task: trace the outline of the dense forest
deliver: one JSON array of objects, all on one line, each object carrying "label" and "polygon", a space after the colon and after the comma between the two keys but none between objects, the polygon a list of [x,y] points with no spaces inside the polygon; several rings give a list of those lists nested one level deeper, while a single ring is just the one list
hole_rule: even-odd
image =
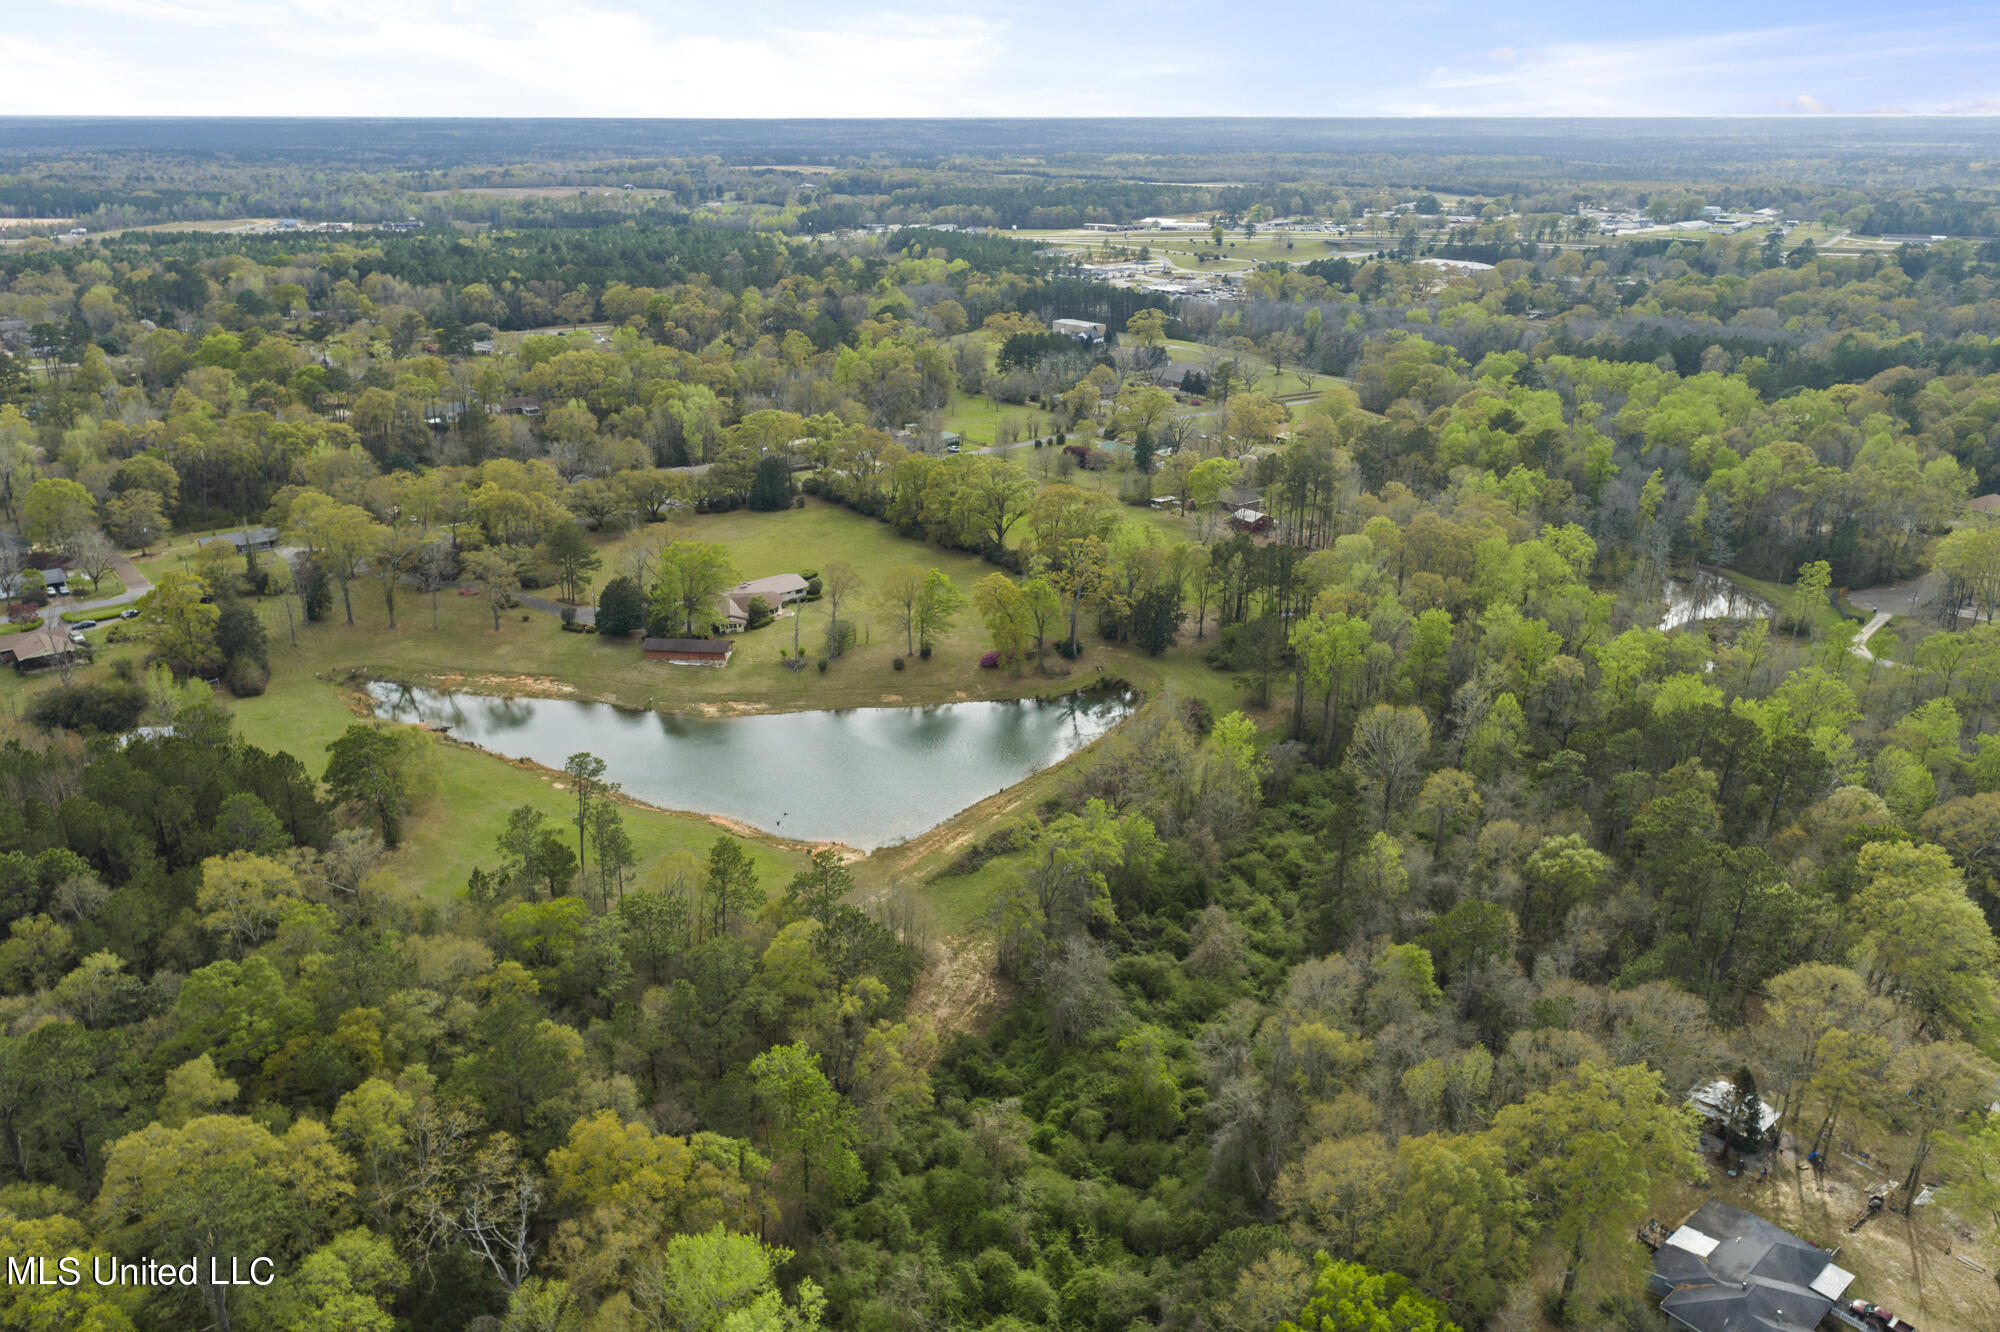
[{"label": "dense forest", "polygon": [[[0,524],[17,622],[54,561],[93,576],[184,531],[268,523],[291,555],[212,545],[155,579],[116,662],[70,661],[19,694],[0,755],[0,1222],[10,1251],[68,1258],[267,1254],[280,1274],[270,1286],[0,1286],[0,1323],[44,1328],[735,1332],[819,1328],[1092,1332],[1661,1327],[1629,1236],[1658,1200],[1707,1177],[1686,1089],[1714,1078],[1778,1107],[1800,1150],[1860,1147],[1984,1243],[2000,1213],[2000,954],[1999,535],[1967,501],[2000,485],[2000,257],[1970,239],[1853,256],[1744,236],[1562,245],[1580,181],[1547,175],[1474,224],[1323,264],[1262,263],[1234,299],[1169,299],[1109,285],[1030,241],[919,228],[817,236],[796,217],[845,195],[862,222],[1188,207],[1150,185],[1016,182],[845,162],[784,227],[707,226],[687,198],[599,226],[499,216],[480,227],[262,237],[156,231],[0,248]],[[836,852],[777,882],[736,838],[640,864],[593,755],[572,759],[573,822],[523,807],[442,899],[398,879],[390,852],[440,801],[431,733],[359,722],[311,754],[247,742],[229,709],[269,687],[272,634],[386,618],[449,585],[503,597],[591,587],[605,540],[700,513],[790,510],[798,492],[991,567],[965,606],[913,583],[907,605],[977,619],[995,673],[1027,679],[1065,661],[1174,659],[1231,703],[1163,692],[1021,817],[982,831],[933,882],[865,892]],[[602,588],[597,631],[680,631],[734,579],[706,542],[661,540]],[[942,1032],[919,997],[935,948],[915,903],[969,880],[995,886],[977,925],[997,999],[974,1026]],[[1888,229],[1994,232],[1980,192],[1924,199],[1770,167],[1797,199]],[[1771,615],[1661,624],[1668,582],[1721,569],[1766,591]],[[1243,187],[1204,210],[1408,203],[1431,180]],[[141,214],[216,203],[201,194],[52,194],[31,167],[0,204]],[[974,396],[1030,423],[1013,455],[940,448],[947,414]],[[1923,578],[1906,611],[1862,642],[1854,590]],[[1202,350],[1203,394],[1167,381],[1170,339]],[[1490,269],[1426,264],[1438,244],[1507,247]],[[243,147],[181,175],[289,170]],[[1055,316],[1108,322],[1102,345],[1049,336]]]}]

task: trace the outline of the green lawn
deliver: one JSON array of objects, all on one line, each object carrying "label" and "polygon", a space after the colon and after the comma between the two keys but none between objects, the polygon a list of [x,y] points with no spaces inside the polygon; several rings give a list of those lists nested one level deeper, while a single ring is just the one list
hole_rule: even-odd
[{"label": "green lawn", "polygon": [[107,571],[103,579],[93,586],[87,575],[75,574],[71,580],[71,595],[87,601],[122,595],[126,589],[123,583],[116,573]]},{"label": "green lawn", "polygon": [[[864,640],[822,675],[809,662],[818,655],[831,606],[825,599],[798,607],[798,640],[808,654],[808,669],[791,673],[779,663],[794,641],[792,614],[763,629],[739,636],[735,658],[722,670],[644,661],[637,637],[622,640],[562,632],[554,616],[521,608],[503,613],[497,631],[486,598],[442,593],[434,629],[429,599],[407,588],[399,594],[395,629],[391,629],[377,586],[360,580],[351,587],[355,624],[346,624],[337,594],[330,620],[289,630],[282,599],[257,602],[270,634],[274,687],[261,706],[284,697],[286,680],[380,676],[468,689],[590,698],[625,705],[711,714],[940,702],[1063,693],[1079,681],[980,669],[977,662],[989,645],[984,629],[969,604],[928,662],[908,653],[903,637],[871,598],[889,570],[906,563],[943,569],[964,593],[997,570],[975,556],[900,537],[890,526],[811,498],[803,509],[690,516],[605,539],[600,583],[620,571],[624,548],[649,537],[726,543],[742,578],[821,570],[838,559],[860,571],[864,586],[843,604],[842,615],[859,626]],[[1089,662],[1143,686],[1158,678],[1159,665],[1120,646],[1093,646]],[[47,686],[47,680],[0,677],[0,693],[22,696]],[[1172,533],[1175,516],[1132,509],[1126,513]],[[114,645],[103,659],[139,649]],[[892,669],[896,656],[907,656],[905,671]],[[155,559],[175,565],[172,552]]]},{"label": "green lawn", "polygon": [[1289,365],[1281,372],[1273,369],[1268,360],[1256,353],[1233,351],[1227,348],[1170,339],[1165,345],[1174,364],[1192,364],[1211,369],[1220,360],[1234,358],[1249,377],[1247,382],[1238,381],[1232,392],[1254,391],[1274,397],[1292,397],[1304,394],[1316,394],[1341,381],[1331,375],[1315,375],[1310,384],[1303,384]]},{"label": "green lawn", "polygon": [[965,447],[978,447],[993,444],[1003,420],[1011,417],[1024,424],[1036,414],[1028,407],[1006,408],[984,394],[968,394],[954,386],[950,400],[942,414],[942,429],[960,434]]},{"label": "green lawn", "polygon": [[1085,257],[1087,262],[1118,262],[1128,258],[1136,260],[1142,247],[1155,259],[1164,259],[1185,272],[1196,274],[1242,273],[1264,263],[1287,262],[1302,264],[1338,253],[1352,241],[1323,233],[1275,232],[1260,228],[1254,237],[1246,239],[1240,226],[1227,231],[1219,251],[1208,232],[1156,232],[1100,233],[1085,231],[1021,231],[1017,237],[1056,246]]},{"label": "green lawn", "polygon": [[[1777,607],[1783,620],[1782,628],[1790,629],[1799,617],[1796,607],[1796,589],[1791,585],[1751,577],[1734,570],[1717,570],[1728,580],[1758,595]],[[1837,610],[1830,597],[1822,602],[1816,617],[1820,630],[1837,625],[1848,619]]]},{"label": "green lawn", "polygon": [[149,582],[157,582],[162,573],[192,571],[194,559],[201,541],[225,531],[238,531],[238,526],[176,533],[158,548],[141,556],[134,553],[130,556],[134,565]]},{"label": "green lawn", "polygon": [[[791,645],[791,618],[741,638],[735,659],[721,670],[645,662],[637,641],[562,632],[554,616],[520,609],[504,613],[497,632],[485,598],[442,594],[433,628],[430,600],[407,589],[398,601],[398,627],[391,630],[376,586],[354,584],[355,625],[345,625],[336,596],[333,620],[298,627],[295,646],[281,599],[256,602],[270,634],[272,679],[264,696],[226,701],[247,741],[294,753],[315,773],[325,766],[325,746],[358,718],[349,702],[367,677],[388,677],[476,692],[569,696],[705,714],[906,704],[1062,693],[1104,679],[1125,679],[1146,693],[1149,707],[1198,696],[1218,715],[1239,705],[1233,681],[1202,664],[1203,644],[1183,643],[1158,659],[1091,641],[1081,663],[1049,662],[1068,676],[980,669],[987,636],[970,607],[928,662],[912,657],[898,673],[890,661],[905,649],[867,595],[889,569],[905,562],[944,569],[964,591],[995,570],[978,558],[901,538],[888,525],[812,499],[803,510],[691,516],[671,524],[670,537],[727,543],[743,578],[823,568],[838,558],[861,570],[867,586],[842,612],[867,626],[865,642],[822,675],[812,667],[795,674],[779,666],[779,648]],[[472,866],[497,862],[495,840],[510,810],[529,802],[556,818],[568,817],[567,797],[544,772],[445,741],[440,792],[416,819],[388,868],[430,895],[461,887]],[[1064,778],[1052,769],[902,846],[880,852],[857,865],[857,877],[868,890],[895,880],[919,883],[999,822],[1028,811]],[[634,808],[627,817],[643,861],[678,849],[703,852],[721,830],[709,820]],[[935,904],[941,926],[954,932],[974,924],[1009,868],[994,864],[975,875],[939,881]],[[16,717],[25,698],[56,683],[52,677],[23,678],[0,674],[0,716]],[[768,882],[781,881],[803,858],[794,848],[751,837]],[[815,656],[829,609],[824,601],[803,606],[801,640]],[[605,541],[606,578],[616,571],[622,546],[661,533],[657,527]],[[103,644],[95,670],[145,651],[139,643]],[[1096,762],[1101,744],[1075,761]],[[154,562],[176,563],[171,549]]]},{"label": "green lawn", "polygon": [[[1015,689],[976,664],[988,641],[970,604],[927,662],[909,653],[907,642],[872,598],[888,571],[906,563],[939,568],[965,593],[998,569],[975,556],[900,537],[891,527],[827,502],[809,499],[803,509],[686,516],[669,524],[670,538],[727,544],[740,577],[749,579],[787,572],[823,572],[830,563],[842,560],[862,574],[862,591],[842,604],[842,617],[858,624],[864,641],[822,675],[812,668],[794,674],[780,666],[780,654],[793,645],[795,618],[790,612],[763,629],[739,636],[734,660],[724,669],[680,668],[641,661],[636,640],[620,643],[590,636],[543,633],[564,642],[537,644],[534,655],[554,658],[550,672],[603,698],[664,707],[749,706],[758,710],[861,706],[881,702],[934,702],[1045,691]],[[796,607],[797,640],[811,659],[818,657],[831,608],[823,599]],[[626,533],[605,542],[600,582],[617,574],[626,562],[622,552],[635,543],[660,539],[655,525]],[[906,656],[906,671],[893,671],[893,657]]]},{"label": "green lawn", "polygon": [[[405,843],[390,857],[387,868],[428,895],[445,896],[463,885],[472,866],[498,863],[497,839],[513,809],[532,803],[556,823],[573,816],[573,806],[550,774],[454,743],[440,742],[440,790],[413,818]],[[258,698],[230,701],[238,729],[247,741],[265,749],[291,751],[315,773],[325,765],[325,747],[358,719],[336,687],[281,663],[276,652],[270,690]],[[642,866],[661,855],[683,849],[702,854],[724,830],[706,820],[631,805],[625,816]],[[804,854],[752,839],[748,847],[768,883],[789,876],[805,863]]]}]

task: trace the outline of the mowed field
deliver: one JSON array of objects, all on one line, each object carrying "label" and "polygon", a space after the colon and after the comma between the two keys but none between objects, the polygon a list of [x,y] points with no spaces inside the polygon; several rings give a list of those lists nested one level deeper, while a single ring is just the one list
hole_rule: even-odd
[{"label": "mowed field", "polygon": [[[437,599],[435,628],[430,599],[408,587],[400,592],[393,630],[376,584],[358,580],[351,588],[356,623],[346,625],[337,594],[330,620],[289,627],[281,599],[256,602],[269,631],[272,677],[264,696],[223,700],[249,743],[294,753],[313,773],[324,769],[326,745],[368,712],[360,689],[371,678],[389,678],[477,693],[586,698],[632,707],[705,714],[907,705],[1056,694],[1122,678],[1145,693],[1148,705],[1198,696],[1218,713],[1239,705],[1232,679],[1203,665],[1200,644],[1185,642],[1157,659],[1093,639],[1085,615],[1086,653],[1076,664],[1048,658],[1063,675],[980,669],[987,635],[970,605],[927,662],[910,654],[901,672],[892,666],[905,644],[871,596],[885,574],[902,563],[941,568],[965,594],[996,569],[975,557],[902,538],[886,524],[810,499],[802,510],[696,516],[607,538],[600,582],[618,572],[632,545],[665,537],[726,543],[742,578],[818,570],[839,559],[861,572],[865,585],[841,610],[864,628],[864,641],[822,674],[814,666],[830,609],[824,600],[802,606],[798,627],[809,665],[795,674],[778,664],[792,640],[792,616],[739,638],[736,656],[726,668],[681,667],[643,660],[637,636],[622,640],[562,631],[555,616],[523,607],[503,612],[496,631],[487,598],[444,591]],[[573,814],[560,776],[448,741],[441,744],[441,784],[385,867],[439,899],[462,887],[472,866],[497,863],[496,839],[512,809],[530,803],[558,821]],[[1042,774],[906,844],[879,852],[857,865],[857,877],[871,891],[894,880],[922,881],[978,837],[1056,793],[1066,768]],[[675,852],[702,854],[725,829],[713,820],[633,806],[627,819],[643,864]],[[1006,869],[997,861],[973,877],[941,881],[935,904],[941,928],[958,931],[977,918]],[[30,729],[18,720],[24,701],[56,681],[0,674],[0,731],[24,737]],[[804,863],[805,848],[745,832],[768,883],[780,883]],[[190,536],[138,563],[150,576],[177,567],[195,540]],[[144,646],[131,642],[101,648],[98,665],[142,657]],[[1073,762],[1092,763],[1106,741]]]},{"label": "mowed field", "polygon": [[580,196],[656,197],[673,195],[671,190],[635,187],[629,188],[593,184],[589,185],[567,185],[492,187],[461,187],[421,192],[424,197],[436,198],[463,195],[508,198],[564,198]]},{"label": "mowed field", "polygon": [[1009,235],[1065,248],[1088,259],[1093,252],[1106,262],[1119,260],[1121,250],[1136,258],[1141,248],[1191,274],[1241,273],[1262,263],[1287,262],[1298,264],[1343,254],[1359,258],[1371,252],[1387,238],[1357,237],[1345,238],[1318,232],[1287,232],[1259,229],[1255,236],[1246,238],[1240,226],[1226,231],[1220,250],[1215,245],[1210,232],[1163,232],[1019,231]]}]

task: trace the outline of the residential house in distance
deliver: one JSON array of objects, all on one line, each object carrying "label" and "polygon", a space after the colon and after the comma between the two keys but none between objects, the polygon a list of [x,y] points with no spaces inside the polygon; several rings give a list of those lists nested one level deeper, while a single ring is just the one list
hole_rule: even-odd
[{"label": "residential house in distance", "polygon": [[204,546],[227,542],[239,555],[251,551],[267,551],[275,548],[280,535],[277,529],[269,527],[245,528],[236,532],[222,534],[201,540],[197,545]]},{"label": "residential house in distance", "polygon": [[1767,1221],[1719,1199],[1709,1199],[1657,1248],[1649,1288],[1661,1298],[1661,1309],[1675,1325],[1699,1332],[1813,1332],[1834,1308],[1854,1276],[1830,1262],[1825,1251]]},{"label": "residential house in distance", "polygon": [[[911,421],[892,433],[892,441],[912,453],[934,453],[940,449],[946,453],[957,453],[963,445],[962,437],[956,432],[940,430],[929,430],[919,423]],[[801,470],[795,465],[794,470]]]},{"label": "residential house in distance", "polygon": [[772,610],[804,600],[808,593],[808,581],[794,572],[741,582],[722,595],[720,608],[732,632],[741,632],[747,625],[750,600],[761,597]]},{"label": "residential house in distance", "polygon": [[[60,567],[37,569],[30,565],[22,571],[40,573],[46,591],[51,597],[68,595],[70,590],[68,584],[67,571]],[[0,598],[11,600],[17,595],[17,586],[15,578],[0,578]]]},{"label": "residential house in distance", "polygon": [[1238,530],[1255,533],[1267,532],[1272,527],[1272,519],[1267,513],[1251,508],[1237,508],[1231,515],[1232,525]]},{"label": "residential house in distance", "polygon": [[55,667],[66,661],[87,658],[88,648],[74,640],[60,620],[52,619],[35,628],[0,639],[0,664],[9,664],[23,674]]},{"label": "residential house in distance", "polygon": [[651,661],[664,661],[671,664],[720,667],[727,665],[734,648],[734,641],[729,639],[700,639],[650,638],[643,640],[642,648],[644,659]]},{"label": "residential house in distance", "polygon": [[1105,339],[1107,327],[1104,323],[1071,318],[1059,318],[1052,321],[1051,328],[1053,332],[1081,340],[1092,342],[1100,342]]},{"label": "residential house in distance", "polygon": [[2000,493],[1989,493],[1967,501],[1966,508],[1988,520],[2000,515]]}]

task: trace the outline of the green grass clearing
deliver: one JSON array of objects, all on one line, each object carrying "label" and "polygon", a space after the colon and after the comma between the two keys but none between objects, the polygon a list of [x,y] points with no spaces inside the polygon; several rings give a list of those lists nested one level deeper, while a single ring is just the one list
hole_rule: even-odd
[{"label": "green grass clearing", "polygon": [[[1796,588],[1792,585],[1750,577],[1734,570],[1717,570],[1723,577],[1766,600],[1778,609],[1783,627],[1789,629],[1797,623],[1800,617]],[[1850,620],[1835,608],[1830,597],[1823,600],[1815,617],[1817,629],[1821,631]]]},{"label": "green grass clearing", "polygon": [[[356,719],[347,691],[373,676],[475,692],[574,697],[703,714],[917,704],[1063,693],[1108,678],[1129,680],[1157,707],[1164,698],[1200,697],[1218,715],[1239,705],[1233,682],[1202,663],[1203,644],[1183,643],[1157,659],[1093,640],[1066,677],[979,669],[986,636],[970,607],[928,662],[911,656],[900,673],[890,662],[905,649],[863,591],[843,612],[869,625],[868,641],[822,674],[783,670],[777,652],[791,643],[790,617],[742,638],[736,658],[721,671],[644,662],[637,641],[562,632],[555,617],[526,609],[504,613],[497,632],[485,598],[441,594],[433,629],[429,599],[408,590],[398,599],[398,628],[391,630],[376,586],[358,582],[352,589],[357,624],[345,625],[336,596],[333,620],[298,627],[295,647],[279,598],[255,603],[269,630],[273,673],[264,696],[226,702],[248,742],[294,753],[315,774],[325,765],[325,746]],[[855,565],[872,586],[899,563],[942,568],[964,590],[996,570],[974,557],[902,538],[886,525],[818,500],[799,510],[695,516],[674,523],[668,536],[727,543],[744,578],[824,567],[837,558]],[[440,792],[418,815],[387,868],[434,898],[461,888],[472,866],[497,862],[495,840],[510,810],[529,802],[556,818],[568,818],[568,802],[549,773],[445,742]],[[923,879],[993,827],[1034,807],[1077,765],[1098,761],[1100,745],[902,845],[878,852],[855,867],[864,888]],[[721,829],[710,820],[634,807],[627,819],[643,860],[680,849],[703,854]],[[976,922],[1007,869],[997,865],[937,884],[934,905],[941,927],[955,932]],[[18,717],[27,698],[57,683],[53,677],[24,678],[0,675],[1,716]],[[769,882],[779,882],[802,860],[798,850],[749,835]],[[801,639],[815,655],[828,609],[824,601],[804,606]],[[93,671],[144,655],[142,643],[104,643]],[[663,533],[656,526],[608,540],[606,577],[616,571],[619,547]]]},{"label": "green grass clearing", "polygon": [[[415,813],[402,846],[389,857],[387,868],[427,896],[441,900],[463,886],[472,867],[498,863],[497,839],[513,809],[532,804],[558,826],[575,814],[570,797],[555,787],[559,777],[461,744],[440,741],[439,792]],[[279,668],[264,696],[229,702],[239,731],[247,741],[265,749],[291,751],[315,773],[325,765],[325,747],[359,718],[337,688],[306,674]],[[725,829],[705,819],[672,814],[628,804],[625,818],[642,866],[662,855],[685,850],[701,856]],[[805,864],[804,854],[758,838],[745,840],[767,884],[780,881]]]}]

